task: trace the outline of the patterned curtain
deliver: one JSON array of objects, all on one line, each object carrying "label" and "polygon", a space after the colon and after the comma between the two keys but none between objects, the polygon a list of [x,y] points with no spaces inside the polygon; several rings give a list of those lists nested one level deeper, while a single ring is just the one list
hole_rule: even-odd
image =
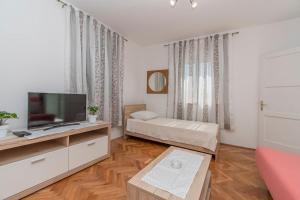
[{"label": "patterned curtain", "polygon": [[228,33],[223,35],[216,35],[212,37],[208,37],[203,39],[195,39],[187,41],[182,41],[175,43],[169,45],[169,71],[170,81],[169,88],[167,116],[171,118],[207,122],[218,123],[221,128],[232,129],[232,120],[230,98],[229,75],[229,64],[228,53],[229,47],[228,45],[229,37]]},{"label": "patterned curtain", "polygon": [[117,33],[110,30],[98,21],[92,17],[87,15],[81,11],[77,10],[70,5],[67,9],[67,26],[66,65],[65,71],[66,83],[66,88],[67,92],[76,93],[82,93],[87,94],[88,102],[89,105],[95,105],[99,106],[100,110],[98,118],[102,120],[110,121],[113,126],[121,125],[122,119],[123,94],[124,54],[124,49],[125,43],[124,38]]}]

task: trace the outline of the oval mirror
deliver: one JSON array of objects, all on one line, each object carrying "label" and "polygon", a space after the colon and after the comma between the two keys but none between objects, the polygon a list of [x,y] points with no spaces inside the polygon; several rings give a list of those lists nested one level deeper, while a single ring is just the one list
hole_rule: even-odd
[{"label": "oval mirror", "polygon": [[160,92],[166,87],[167,83],[167,79],[163,73],[159,72],[154,72],[156,73],[152,73],[149,79],[149,83],[148,83],[150,88],[151,88],[152,91],[156,92]]}]

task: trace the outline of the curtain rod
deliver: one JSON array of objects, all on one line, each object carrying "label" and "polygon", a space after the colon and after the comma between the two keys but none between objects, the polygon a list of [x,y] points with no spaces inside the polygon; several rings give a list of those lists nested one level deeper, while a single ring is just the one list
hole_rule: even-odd
[{"label": "curtain rod", "polygon": [[223,34],[232,34],[230,35],[234,36],[239,34],[239,32],[231,32],[227,33],[225,32],[221,32],[223,33],[218,33],[207,35],[202,36],[198,37],[195,37],[181,40],[169,42],[170,43],[166,44],[162,45],[166,47],[173,43],[181,41],[196,39],[201,39],[209,37],[213,37],[214,35]]},{"label": "curtain rod", "polygon": [[62,8],[63,8],[68,5],[68,4],[61,0],[58,0],[56,1],[62,4]]},{"label": "curtain rod", "polygon": [[[63,7],[70,5],[65,2],[61,0],[58,0],[56,1],[62,4],[62,8],[65,8]],[[125,38],[126,37],[120,36],[123,37],[123,38],[127,43],[128,41],[129,40]],[[111,28],[101,22],[101,23],[113,31]]]}]

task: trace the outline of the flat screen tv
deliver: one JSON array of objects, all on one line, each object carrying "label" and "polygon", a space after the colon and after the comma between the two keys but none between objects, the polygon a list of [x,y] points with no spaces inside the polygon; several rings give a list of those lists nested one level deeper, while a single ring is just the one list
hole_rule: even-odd
[{"label": "flat screen tv", "polygon": [[30,92],[28,95],[28,129],[33,129],[47,127],[54,127],[67,125],[68,123],[72,123],[77,122],[86,121],[86,94],[69,94],[47,93],[34,93]]}]

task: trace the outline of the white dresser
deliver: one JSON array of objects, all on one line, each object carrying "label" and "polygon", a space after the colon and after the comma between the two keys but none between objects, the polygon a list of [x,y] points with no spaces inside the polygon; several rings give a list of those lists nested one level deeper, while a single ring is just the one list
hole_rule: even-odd
[{"label": "white dresser", "polygon": [[111,127],[109,123],[102,122],[92,126],[83,128],[75,129],[30,140],[25,138],[14,138],[0,141],[0,199],[19,199],[53,183],[73,174],[102,160],[110,157],[110,131]]}]

